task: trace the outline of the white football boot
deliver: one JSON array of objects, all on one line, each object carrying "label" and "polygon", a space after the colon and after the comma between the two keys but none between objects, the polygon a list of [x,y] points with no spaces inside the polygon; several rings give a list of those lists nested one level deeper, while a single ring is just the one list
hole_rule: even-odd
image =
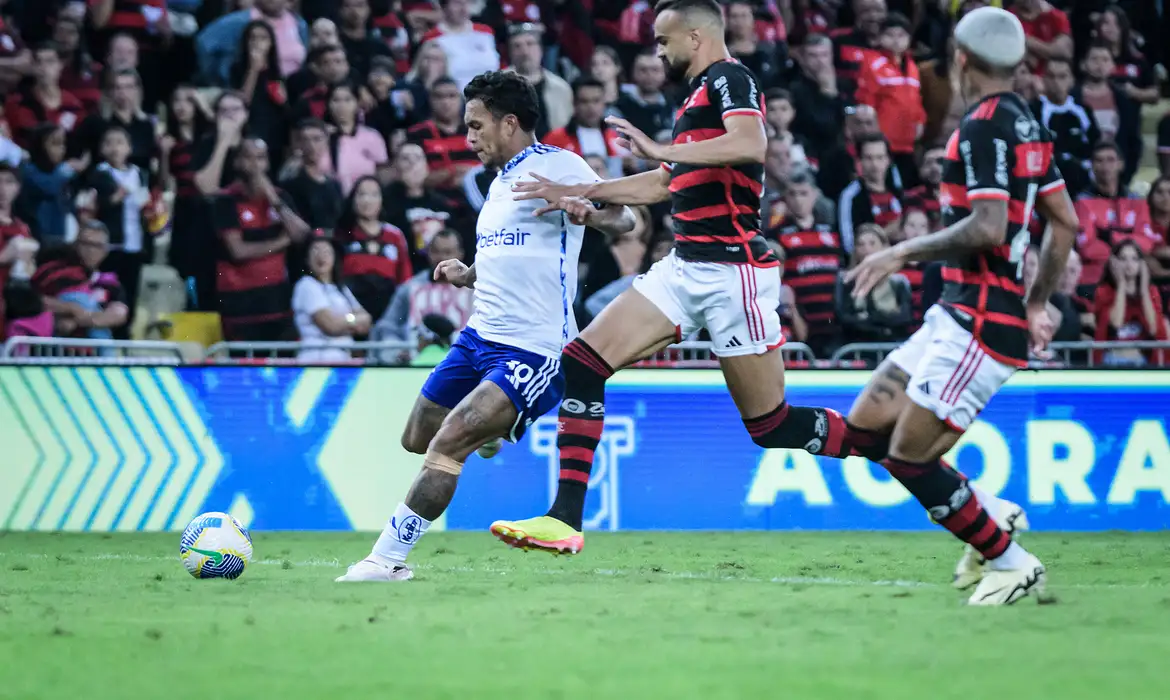
[{"label": "white football boot", "polygon": [[[1014,538],[1021,532],[1030,529],[1026,514],[1020,505],[1004,499],[996,498],[989,504],[985,504],[989,514],[1006,534]],[[987,562],[972,545],[964,545],[964,551],[956,566],[952,584],[956,589],[964,590],[980,582],[987,571]]]},{"label": "white football boot", "polygon": [[1045,567],[1035,556],[1029,553],[1020,568],[1007,570],[989,569],[985,571],[981,580],[968,601],[968,605],[983,606],[1010,605],[1032,594],[1040,602],[1051,602],[1046,593],[1047,576]]},{"label": "white football boot", "polygon": [[503,438],[496,438],[477,449],[476,453],[481,457],[485,459],[490,459],[500,452],[502,448]]},{"label": "white football boot", "polygon": [[410,567],[404,565],[390,566],[368,558],[350,566],[346,574],[336,578],[335,582],[388,582],[407,581],[413,578],[413,572]]}]

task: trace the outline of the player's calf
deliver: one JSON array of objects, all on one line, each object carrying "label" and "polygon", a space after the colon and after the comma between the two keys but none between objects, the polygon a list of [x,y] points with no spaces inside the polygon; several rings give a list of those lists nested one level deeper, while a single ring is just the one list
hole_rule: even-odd
[{"label": "player's calf", "polygon": [[784,401],[770,413],[743,421],[754,443],[767,449],[802,449],[813,454],[841,458],[859,454],[878,462],[887,455],[889,444],[889,436],[881,432],[862,429],[851,424],[838,412],[832,409],[793,406]]}]

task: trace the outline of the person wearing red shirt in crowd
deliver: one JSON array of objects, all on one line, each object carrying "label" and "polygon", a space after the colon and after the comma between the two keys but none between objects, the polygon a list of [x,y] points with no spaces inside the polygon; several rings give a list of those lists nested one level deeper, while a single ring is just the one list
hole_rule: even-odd
[{"label": "person wearing red shirt in crowd", "polygon": [[237,152],[235,168],[239,178],[220,193],[215,202],[215,227],[220,245],[220,255],[217,264],[217,292],[224,339],[230,341],[274,341],[290,339],[293,334],[290,288],[285,252],[291,244],[304,242],[310,230],[281,192],[274,187],[267,174],[269,167],[267,146],[260,139],[243,139]]},{"label": "person wearing red shirt in crowd", "polygon": [[330,86],[347,80],[351,71],[346,53],[340,45],[325,45],[309,50],[307,63],[316,83],[301,92],[300,96],[295,102],[297,106],[297,121],[309,118],[320,120],[324,119],[327,106],[327,96]]},{"label": "person wearing red shirt in crowd", "polygon": [[1111,46],[1115,66],[1112,75],[1113,80],[1124,86],[1126,94],[1135,101],[1149,104],[1156,103],[1160,97],[1160,91],[1155,79],[1150,61],[1138,50],[1131,32],[1130,20],[1123,9],[1117,5],[1108,5],[1099,15],[1096,28],[1096,39]]},{"label": "person wearing red shirt in crowd", "polygon": [[1025,32],[1027,52],[1025,60],[1035,75],[1043,75],[1046,60],[1050,58],[1061,58],[1071,61],[1073,57],[1073,43],[1071,33],[1071,26],[1067,15],[1044,0],[1017,0],[1009,10],[1020,20]]},{"label": "person wearing red shirt in crowd", "polygon": [[[1144,259],[1140,248],[1132,239],[1115,244],[1104,278],[1095,295],[1095,313],[1097,320],[1095,339],[1101,341],[1168,341],[1167,322],[1162,313],[1162,304],[1158,292],[1150,280],[1150,270]],[[1163,365],[1167,359],[1163,351],[1146,352],[1125,349],[1094,353],[1098,360],[1110,365]]]},{"label": "person wearing red shirt in crowd", "polygon": [[766,237],[783,262],[783,280],[793,291],[796,307],[807,324],[807,342],[818,352],[829,349],[839,340],[840,330],[834,320],[834,291],[838,272],[843,269],[844,253],[840,235],[830,220],[823,220],[817,216],[815,211],[820,192],[810,172],[802,168],[791,175],[784,196],[788,210],[776,226],[767,231]]},{"label": "person wearing red shirt in crowd", "polygon": [[1092,160],[1093,186],[1079,197],[1075,205],[1081,228],[1077,241],[1077,249],[1085,263],[1081,284],[1092,285],[1101,280],[1112,248],[1122,241],[1132,239],[1143,253],[1147,254],[1164,243],[1150,228],[1150,216],[1147,203],[1130,192],[1119,182],[1124,162],[1117,147],[1109,142],[1101,142],[1094,150]]},{"label": "person wearing red shirt in crowd", "polygon": [[608,158],[610,177],[620,177],[622,173],[622,158],[628,153],[618,144],[619,134],[602,122],[606,107],[604,86],[600,81],[584,77],[573,84],[574,102],[574,115],[565,127],[548,132],[543,142],[575,153],[582,156],[599,155]]},{"label": "person wearing red shirt in crowd", "polygon": [[915,158],[915,146],[925,127],[926,115],[922,101],[918,67],[908,53],[911,35],[910,21],[901,13],[890,13],[884,23],[880,37],[881,53],[862,64],[858,74],[858,84],[855,97],[856,102],[873,106],[877,114],[881,131],[887,137],[892,158],[906,179],[905,186],[916,185],[918,169]]},{"label": "person wearing red shirt in crowd", "polygon": [[925,213],[928,220],[928,233],[942,229],[942,220],[939,194],[945,151],[944,146],[932,146],[924,152],[918,171],[920,183],[917,187],[906,190],[902,201],[906,210],[917,209]]},{"label": "person wearing red shirt in crowd", "polygon": [[343,281],[375,321],[381,317],[390,303],[396,288],[411,278],[414,273],[406,236],[402,230],[382,219],[383,197],[380,183],[375,176],[366,176],[357,180],[334,232],[334,238],[345,251],[342,267]]},{"label": "person wearing red shirt in crowd", "polygon": [[63,63],[63,68],[59,83],[61,89],[72,94],[80,100],[88,112],[98,111],[102,95],[100,80],[103,65],[92,59],[91,55],[82,45],[82,23],[64,14],[58,18],[54,28],[53,39],[57,44],[59,54]]},{"label": "person wearing red shirt in crowd", "polygon": [[46,122],[56,124],[70,134],[86,115],[85,107],[77,97],[61,89],[59,84],[63,67],[56,45],[51,42],[43,42],[33,48],[33,83],[9,95],[5,104],[5,115],[15,142],[28,151],[30,145],[28,139],[31,130],[38,125]]},{"label": "person wearing red shirt in crowd", "polygon": [[856,150],[859,156],[861,175],[842,192],[838,201],[838,225],[845,252],[851,254],[853,250],[855,228],[864,223],[874,223],[888,230],[899,222],[903,209],[899,193],[887,186],[891,160],[886,139],[881,133],[865,135],[857,140]]},{"label": "person wearing red shirt in crowd", "polygon": [[[909,262],[899,273],[909,282],[911,293],[911,311],[914,322],[911,326],[911,332],[920,327],[923,320],[926,308],[923,303],[923,284],[926,265],[918,262]],[[913,239],[928,234],[933,231],[926,211],[918,208],[912,208],[908,206],[904,213],[897,242]]]},{"label": "person wearing red shirt in crowd", "polygon": [[5,163],[0,163],[0,343],[4,340],[6,323],[4,294],[10,275],[15,267],[20,267],[17,273],[23,273],[25,277],[30,276],[35,267],[34,257],[40,245],[32,236],[27,225],[14,215],[12,209],[20,190],[19,174],[16,169]]},{"label": "person wearing red shirt in crowd", "polygon": [[413,126],[407,130],[407,142],[417,144],[422,147],[427,159],[429,170],[427,185],[446,190],[454,190],[460,186],[464,173],[480,164],[480,160],[467,144],[467,129],[463,119],[461,94],[455,80],[449,77],[444,77],[435,81],[429,90],[432,118]]},{"label": "person wearing red shirt in crowd", "polygon": [[1147,204],[1150,215],[1150,229],[1155,237],[1160,237],[1162,243],[1152,250],[1149,263],[1156,282],[1160,288],[1164,301],[1170,301],[1170,177],[1160,176],[1151,186],[1147,199]]},{"label": "person wearing red shirt in crowd", "polygon": [[157,104],[169,91],[168,87],[177,81],[169,74],[167,56],[164,51],[171,43],[172,32],[168,16],[166,0],[87,0],[89,7],[88,20],[94,31],[94,42],[91,47],[97,55],[105,55],[109,43],[112,37],[120,33],[127,34],[134,39],[142,56],[138,70],[142,76],[144,87],[144,110],[153,114],[156,110]]},{"label": "person wearing red shirt in crowd", "polygon": [[879,36],[887,14],[886,0],[853,0],[852,5],[855,20],[853,28],[840,28],[829,33],[836,50],[834,61],[837,71],[839,88],[841,93],[851,98],[856,88],[861,67],[876,58],[880,52]]}]

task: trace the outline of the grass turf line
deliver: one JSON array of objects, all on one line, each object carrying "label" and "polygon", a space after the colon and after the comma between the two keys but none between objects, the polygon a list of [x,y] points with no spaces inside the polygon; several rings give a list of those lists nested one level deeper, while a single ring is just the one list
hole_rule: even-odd
[{"label": "grass turf line", "polygon": [[397,585],[340,585],[331,580],[368,551],[371,534],[254,533],[258,560],[237,582],[191,580],[177,558],[178,534],[0,534],[0,697],[27,700],[80,696],[90,699],[279,698],[495,698],[719,698],[774,697],[828,699],[967,698],[989,694],[1047,698],[1164,698],[1170,637],[1170,534],[1029,534],[1023,541],[1048,564],[1058,605],[981,611],[961,606],[965,596],[945,586],[960,548],[942,533],[657,533],[589,534],[586,552],[573,559],[512,551],[482,533],[432,533],[416,549],[417,580]]}]

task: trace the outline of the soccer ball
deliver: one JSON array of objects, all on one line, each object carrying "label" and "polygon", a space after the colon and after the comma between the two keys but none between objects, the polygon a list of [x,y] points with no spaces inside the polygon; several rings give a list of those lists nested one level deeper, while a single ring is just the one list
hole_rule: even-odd
[{"label": "soccer ball", "polygon": [[198,516],[189,524],[181,536],[180,547],[180,557],[189,573],[194,577],[201,579],[218,578],[235,579],[243,573],[253,554],[251,537],[245,528],[229,514],[220,512],[209,512]]}]

